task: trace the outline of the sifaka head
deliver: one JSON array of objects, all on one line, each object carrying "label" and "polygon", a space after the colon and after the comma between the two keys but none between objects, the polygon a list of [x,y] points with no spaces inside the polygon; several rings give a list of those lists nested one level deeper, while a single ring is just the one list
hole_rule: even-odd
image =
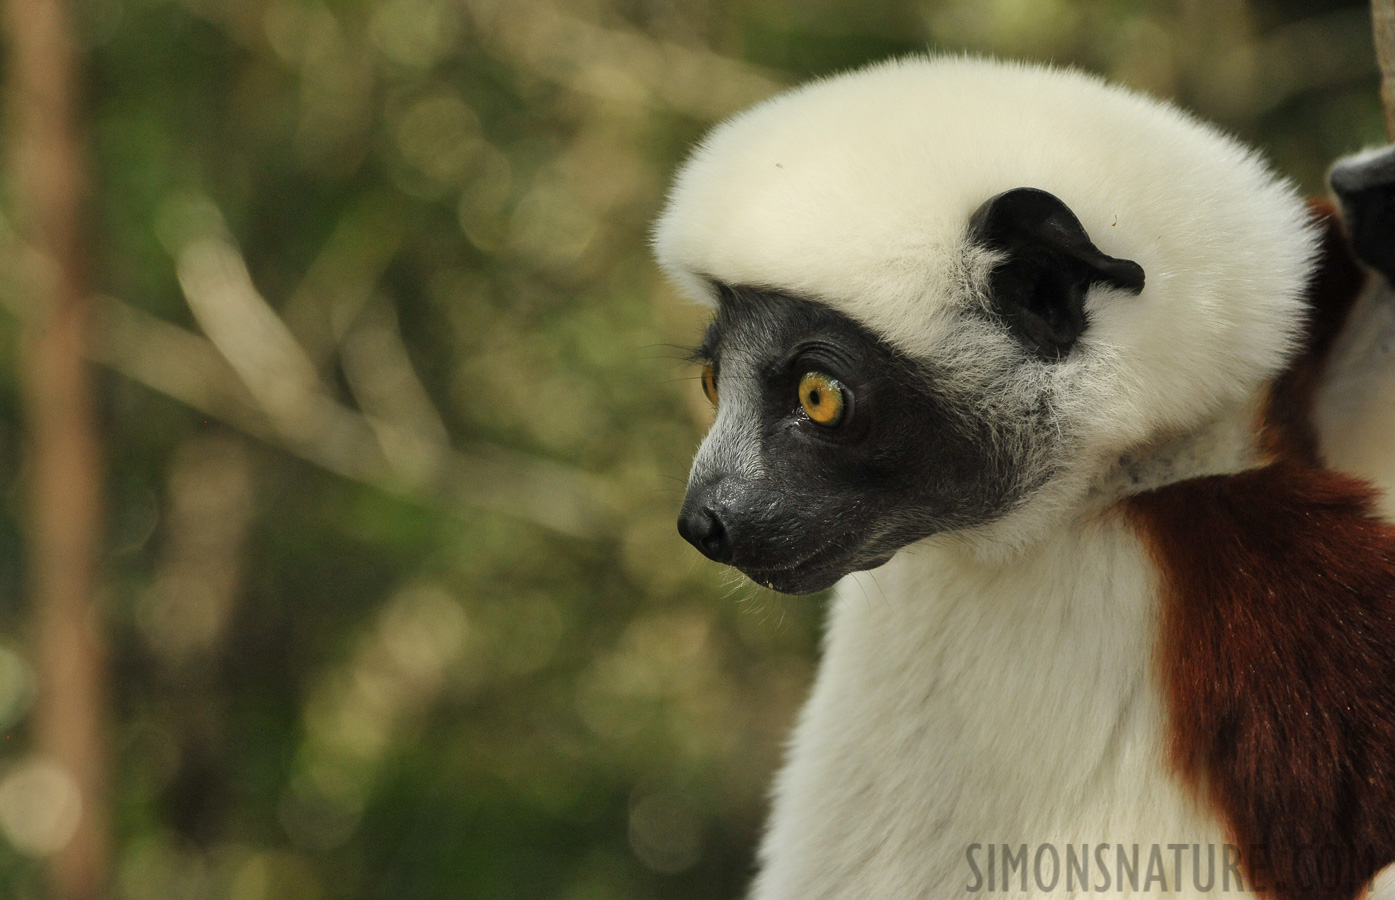
[{"label": "sifaka head", "polygon": [[1315,241],[1302,202],[1246,149],[1184,113],[1077,73],[959,58],[913,58],[871,67],[781,94],[715,129],[681,170],[654,235],[658,260],[683,289],[716,310],[699,355],[717,417],[694,462],[678,528],[704,554],[780,591],[807,593],[884,562],[906,545],[940,533],[1013,545],[1034,541],[1072,512],[1119,458],[1206,424],[1223,409],[1250,400],[1285,362],[1301,319],[1301,294]]},{"label": "sifaka head", "polygon": [[[964,372],[901,352],[847,316],[816,302],[762,289],[718,286],[718,314],[700,350],[705,385],[719,414],[695,461],[679,524],[681,534],[711,559],[734,566],[759,583],[790,593],[820,591],[847,573],[877,567],[904,545],[943,531],[982,525],[1003,516],[1049,475],[1050,461],[1064,449],[1050,423],[1049,396],[1020,396],[1016,403],[985,405],[971,399],[994,388],[977,384],[980,372]],[[1100,254],[1064,203],[1042,191],[1020,188],[990,199],[970,220],[971,239],[997,260],[989,273],[990,308],[976,312],[980,327],[1010,335],[1019,347],[1019,366],[1043,369],[1067,355],[1088,324],[1082,301],[1096,282],[1138,294],[1145,278],[1137,264]]]}]

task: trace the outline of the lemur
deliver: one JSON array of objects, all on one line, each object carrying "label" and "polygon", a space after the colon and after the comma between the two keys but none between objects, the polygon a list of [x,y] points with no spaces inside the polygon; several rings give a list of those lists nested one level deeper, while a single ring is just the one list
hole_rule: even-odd
[{"label": "lemur", "polygon": [[[944,898],[973,891],[973,846],[1233,846],[1250,895],[1280,898],[1355,898],[1395,855],[1395,531],[1375,515],[1369,484],[1324,467],[1318,401],[1352,432],[1341,384],[1326,362],[1366,277],[1333,210],[1312,209],[1252,151],[1182,111],[1079,72],[969,58],[908,57],[817,81],[767,100],[712,130],[678,173],[653,237],[659,263],[686,293],[716,309],[698,355],[716,418],[694,461],[678,528],[701,552],[778,591],[803,595],[835,585],[818,674],[778,777],[751,897],[760,900]],[[1344,199],[1356,211],[1381,207],[1358,163]],[[1186,878],[1169,896],[1208,895]],[[871,569],[873,582],[840,580]]]}]

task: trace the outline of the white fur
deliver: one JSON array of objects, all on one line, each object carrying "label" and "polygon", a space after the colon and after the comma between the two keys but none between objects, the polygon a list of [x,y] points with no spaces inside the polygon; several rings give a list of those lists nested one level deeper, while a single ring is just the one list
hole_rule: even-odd
[{"label": "white fur", "polygon": [[[1111,506],[1122,494],[1205,473],[1233,471],[1254,464],[1252,430],[1263,384],[1284,365],[1301,318],[1301,293],[1316,247],[1304,206],[1250,151],[1176,109],[1073,72],[963,58],[910,58],[823,80],[769,100],[714,130],[682,170],[654,235],[659,262],[697,299],[711,299],[712,281],[777,289],[826,303],[952,374],[943,389],[975,406],[1028,409],[1044,398],[1059,434],[1043,470],[1057,473],[1005,526],[933,538],[903,550],[883,569],[839,584],[816,688],[799,722],[779,784],[754,895],[759,900],[938,898],[964,893],[969,843],[1222,843],[1225,831],[1209,812],[1194,807],[1164,763],[1164,706],[1152,659],[1159,603],[1157,573],[1144,548]],[[1103,252],[1140,263],[1147,277],[1141,296],[1095,288],[1086,300],[1091,324],[1067,360],[1050,366],[1025,363],[1009,338],[974,315],[992,259],[966,241],[969,216],[989,197],[1016,187],[1041,187],[1065,201]]]}]

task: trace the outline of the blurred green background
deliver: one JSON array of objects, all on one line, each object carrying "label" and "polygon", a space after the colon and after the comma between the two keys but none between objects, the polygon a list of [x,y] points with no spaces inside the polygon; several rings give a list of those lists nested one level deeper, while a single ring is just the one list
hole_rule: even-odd
[{"label": "blurred green background", "polygon": [[[697,340],[704,316],[661,281],[645,242],[670,173],[702,131],[724,116],[797,80],[925,47],[1076,64],[1181,103],[1259,145],[1312,194],[1335,156],[1383,140],[1367,4],[1305,0],[744,0],[89,0],[80,9],[101,323],[97,349],[108,502],[100,607],[110,662],[115,896],[130,900],[396,898],[733,898],[747,882],[773,767],[812,670],[822,605],[766,593],[700,560],[673,529],[687,467],[709,413],[680,345]],[[5,290],[0,325],[0,897],[43,898],[42,860],[66,834],[42,761],[25,749],[35,675],[25,580],[24,436],[15,376],[23,303]],[[6,220],[0,222],[0,271],[23,252]]]}]

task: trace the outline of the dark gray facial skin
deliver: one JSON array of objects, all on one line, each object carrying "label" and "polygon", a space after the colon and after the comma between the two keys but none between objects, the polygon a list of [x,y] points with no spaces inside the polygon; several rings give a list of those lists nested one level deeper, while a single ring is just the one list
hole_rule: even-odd
[{"label": "dark gray facial skin", "polygon": [[[852,320],[820,304],[768,291],[720,286],[718,312],[697,355],[715,365],[719,395],[717,419],[696,457],[679,520],[679,531],[709,558],[732,565],[760,584],[791,594],[821,591],[849,573],[881,566],[901,547],[935,533],[987,523],[1007,513],[1026,492],[1010,453],[993,438],[994,429],[972,419],[936,391],[936,370],[899,352]],[[839,424],[828,428],[811,420],[801,406],[797,386],[808,371],[829,375],[844,387],[845,409]]]},{"label": "dark gray facial skin", "polygon": [[[679,521],[679,532],[708,557],[735,567],[761,584],[796,595],[824,589],[848,573],[878,567],[905,545],[937,533],[987,524],[1001,518],[1051,478],[1056,467],[1071,455],[1069,430],[1054,416],[1051,379],[1038,377],[1070,355],[1089,325],[1086,295],[1097,284],[1137,295],[1146,277],[1138,263],[1102,254],[1064,201],[1040,189],[1021,187],[988,198],[968,222],[967,239],[998,258],[982,287],[989,319],[1019,354],[961,361],[956,391],[955,373],[898,351],[852,320],[820,304],[766,290],[718,285],[718,314],[697,357],[715,365],[720,398],[716,422],[697,455]],[[819,425],[802,410],[797,385],[809,371],[825,374],[845,387],[846,410],[836,426]]]}]

